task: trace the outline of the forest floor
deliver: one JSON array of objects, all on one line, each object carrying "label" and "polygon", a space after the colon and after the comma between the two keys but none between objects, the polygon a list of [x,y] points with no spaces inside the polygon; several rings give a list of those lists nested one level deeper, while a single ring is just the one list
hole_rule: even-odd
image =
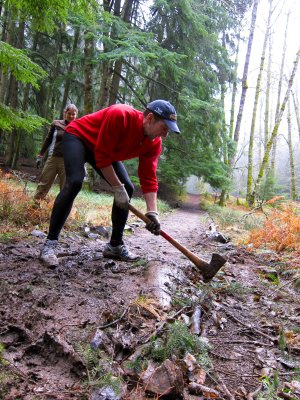
[{"label": "forest floor", "polygon": [[163,238],[154,236],[144,229],[143,224],[131,218],[131,233],[126,236],[126,242],[141,258],[140,262],[129,263],[103,259],[102,251],[107,239],[96,234],[88,236],[82,232],[63,232],[59,252],[60,266],[54,270],[47,269],[37,258],[44,239],[28,233],[28,238],[20,240],[16,239],[0,243],[0,342],[4,347],[0,353],[0,398],[6,400],[18,399],[27,400],[52,400],[87,399],[96,400],[165,398],[174,399],[275,399],[279,398],[299,399],[300,338],[299,334],[300,308],[299,280],[295,271],[284,271],[275,252],[251,253],[232,241],[222,244],[207,237],[208,217],[198,206],[199,196],[189,196],[185,204],[162,218],[162,228],[198,256],[209,262],[212,253],[219,253],[228,259],[225,265],[210,282],[204,283],[198,268]]}]

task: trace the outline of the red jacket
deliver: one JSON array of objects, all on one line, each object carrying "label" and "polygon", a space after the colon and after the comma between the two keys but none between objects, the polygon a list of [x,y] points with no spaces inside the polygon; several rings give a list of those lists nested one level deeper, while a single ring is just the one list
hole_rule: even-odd
[{"label": "red jacket", "polygon": [[112,164],[112,162],[121,161],[137,157],[139,157],[139,162],[138,173],[143,193],[152,192],[157,192],[158,188],[158,184],[156,174],[158,158],[162,150],[162,139],[158,138],[151,140],[144,136],[143,125],[143,113],[127,105],[121,104],[116,104],[93,113],[84,116],[71,122],[66,128],[66,132],[73,134],[81,138],[88,148],[94,152],[97,167],[101,169]]}]

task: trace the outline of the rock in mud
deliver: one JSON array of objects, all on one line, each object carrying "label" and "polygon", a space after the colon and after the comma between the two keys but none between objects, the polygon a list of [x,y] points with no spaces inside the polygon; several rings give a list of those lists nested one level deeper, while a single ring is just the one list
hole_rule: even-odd
[{"label": "rock in mud", "polygon": [[92,393],[91,398],[91,400],[121,400],[121,395],[116,394],[114,389],[112,387],[108,386],[100,389],[98,389]]},{"label": "rock in mud", "polygon": [[47,235],[43,232],[39,230],[33,230],[30,234],[33,236],[40,238],[45,238]]},{"label": "rock in mud", "polygon": [[172,399],[181,399],[183,394],[184,385],[183,374],[180,368],[173,362],[167,359],[163,364],[154,370],[153,374],[143,382],[147,392],[151,393],[159,397],[159,396],[164,395],[164,397]]}]

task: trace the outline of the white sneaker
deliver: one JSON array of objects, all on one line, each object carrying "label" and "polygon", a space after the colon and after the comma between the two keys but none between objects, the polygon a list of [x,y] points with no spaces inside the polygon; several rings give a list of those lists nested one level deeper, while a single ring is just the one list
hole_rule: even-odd
[{"label": "white sneaker", "polygon": [[56,250],[58,245],[58,241],[56,240],[51,240],[47,239],[42,248],[40,254],[39,259],[48,267],[52,269],[55,269],[59,264],[58,258],[57,257],[55,253],[55,249]]}]

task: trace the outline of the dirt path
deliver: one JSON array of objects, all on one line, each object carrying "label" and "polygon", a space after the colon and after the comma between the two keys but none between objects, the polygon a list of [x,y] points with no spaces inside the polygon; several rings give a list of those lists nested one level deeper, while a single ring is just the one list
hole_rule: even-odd
[{"label": "dirt path", "polygon": [[[0,341],[5,347],[3,355],[10,362],[9,366],[1,362],[0,398],[29,400],[38,399],[52,400],[63,399],[146,399],[144,386],[123,385],[123,397],[103,397],[98,390],[100,380],[96,385],[92,376],[96,365],[101,376],[122,376],[123,381],[130,382],[123,363],[158,329],[158,325],[167,319],[185,321],[190,326],[195,309],[201,307],[200,330],[199,334],[210,346],[205,386],[217,390],[221,399],[253,399],[252,393],[262,386],[259,379],[266,373],[272,383],[274,369],[278,371],[281,384],[293,377],[292,373],[297,366],[299,346],[296,341],[279,345],[280,333],[293,330],[299,323],[299,294],[293,285],[294,275],[284,277],[277,267],[275,256],[256,258],[230,244],[222,244],[209,240],[205,234],[208,224],[197,207],[198,199],[192,196],[189,202],[163,219],[163,228],[197,255],[209,262],[212,251],[227,255],[228,262],[210,283],[204,285],[198,271],[181,253],[162,238],[151,235],[140,224],[126,240],[132,250],[143,256],[140,262],[131,264],[103,259],[102,249],[106,241],[102,238],[87,238],[78,233],[65,233],[62,238],[60,252],[60,267],[54,271],[46,269],[39,263],[37,256],[43,239],[30,235],[26,241],[0,243],[0,310],[1,314]],[[90,343],[98,326],[104,335],[102,353],[91,353]],[[187,378],[181,399],[207,399],[204,394],[193,396],[187,392]],[[95,355],[99,357],[93,369],[89,364]],[[270,279],[278,279],[279,286],[272,285]]]}]

